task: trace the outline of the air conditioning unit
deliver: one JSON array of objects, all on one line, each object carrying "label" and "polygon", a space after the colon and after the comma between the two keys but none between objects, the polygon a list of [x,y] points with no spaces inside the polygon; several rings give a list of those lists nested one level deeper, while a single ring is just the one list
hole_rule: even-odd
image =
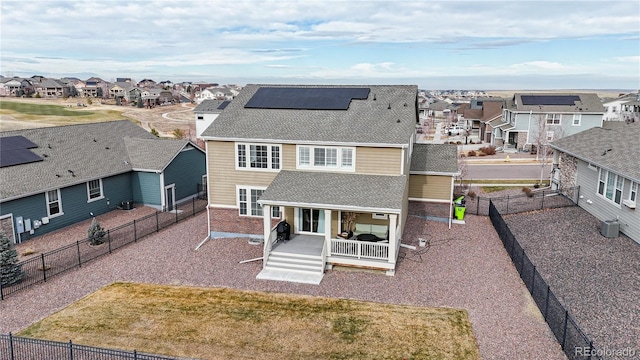
[{"label": "air conditioning unit", "polygon": [[601,228],[600,233],[605,237],[610,238],[614,238],[619,236],[619,222],[615,220],[610,220],[612,221],[603,221],[601,225]]}]

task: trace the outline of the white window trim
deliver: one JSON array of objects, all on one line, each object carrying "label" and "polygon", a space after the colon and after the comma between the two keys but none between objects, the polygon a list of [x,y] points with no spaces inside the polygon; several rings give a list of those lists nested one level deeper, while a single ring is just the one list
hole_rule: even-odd
[{"label": "white window trim", "polygon": [[[573,115],[572,126],[581,126],[581,115],[583,114],[575,114]],[[577,125],[576,123],[576,118],[578,121]]]},{"label": "white window trim", "polygon": [[[279,172],[282,168],[283,157],[282,144],[255,143],[249,143],[235,142],[234,145],[234,155],[235,169],[243,171],[254,171],[275,172]],[[267,146],[267,157],[268,159],[267,164],[268,168],[254,168],[250,167],[250,149],[251,145],[258,146]],[[245,145],[246,157],[245,162],[246,166],[244,167],[239,166],[238,161],[238,145]],[[272,151],[273,147],[279,147],[279,155],[278,168],[273,170]]]},{"label": "white window trim", "polygon": [[[63,209],[62,206],[61,193],[60,189],[56,189],[54,190],[46,191],[45,193],[46,203],[47,213],[47,217],[52,218],[64,215]],[[51,191],[56,191],[58,200],[57,200],[60,211],[59,213],[53,214],[50,213],[50,209],[49,192]]]},{"label": "white window trim", "polygon": [[[612,204],[620,208],[624,200],[622,194],[624,191],[624,178],[617,174],[601,168],[598,174],[597,186],[596,190],[596,194]],[[609,199],[606,195],[609,178],[609,173],[614,174],[613,183],[613,188],[612,199]],[[618,182],[618,178],[622,178],[622,188],[620,188],[621,194],[620,203],[615,203],[615,196],[617,188],[616,186]],[[605,172],[605,178],[603,192],[601,195],[599,192],[600,177],[603,172]]]},{"label": "white window trim", "polygon": [[[104,199],[104,197],[103,184],[102,179],[94,179],[96,180],[87,181],[86,185],[87,189],[87,203],[89,203]],[[97,180],[99,182],[100,194],[98,197],[94,198],[90,198],[90,187],[89,185],[91,181],[95,181]]]},{"label": "white window trim", "polygon": [[[639,183],[632,181],[631,182],[630,189],[628,199],[629,202],[634,204],[637,203],[638,199],[638,193]],[[632,198],[635,193],[635,197],[632,201]]]},{"label": "white window trim", "polygon": [[[300,145],[296,145],[296,169],[328,171],[351,172],[355,172],[356,166],[356,147],[326,146]],[[314,148],[333,149],[337,150],[336,158],[337,164],[335,167],[331,166],[318,166],[314,165]],[[309,148],[309,165],[304,165],[300,164],[300,149],[301,147]],[[344,149],[352,151],[351,161],[352,165],[349,167],[343,167],[342,162],[342,154]]]},{"label": "white window trim", "polygon": [[[236,185],[236,203],[238,211],[238,215],[242,217],[261,218],[265,215],[251,215],[251,190],[262,190],[262,191],[266,190],[266,187],[251,186],[245,185]],[[245,189],[247,194],[247,214],[241,214],[240,199],[240,189]],[[282,218],[283,213],[282,208],[278,207],[279,209],[280,217],[273,217],[273,206],[270,214],[272,219],[278,219]]]},{"label": "white window trim", "polygon": [[[562,123],[562,114],[558,113],[547,113],[545,118],[546,124],[547,125],[561,125]],[[558,123],[553,122],[556,120],[556,115],[557,117]],[[551,120],[551,123],[548,121]]]}]

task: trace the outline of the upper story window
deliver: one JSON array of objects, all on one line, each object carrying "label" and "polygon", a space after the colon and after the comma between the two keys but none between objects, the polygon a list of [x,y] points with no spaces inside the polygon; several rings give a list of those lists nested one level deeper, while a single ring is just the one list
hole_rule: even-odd
[{"label": "upper story window", "polygon": [[581,124],[581,114],[574,114],[573,116],[573,120],[572,125],[575,126],[580,126]]},{"label": "upper story window", "polygon": [[48,191],[45,194],[47,205],[47,211],[48,217],[52,217],[60,215],[63,215],[59,189]]},{"label": "upper story window", "polygon": [[635,203],[637,198],[638,187],[638,183],[636,182],[632,182],[630,191],[629,198],[630,201]]},{"label": "upper story window", "polygon": [[546,114],[546,124],[553,125],[559,125],[561,122],[561,114]]},{"label": "upper story window", "polygon": [[298,146],[298,157],[297,162],[298,168],[331,169],[346,171],[354,171],[354,158],[355,148],[347,147],[334,147],[312,146]]},{"label": "upper story window", "polygon": [[251,144],[238,143],[236,146],[236,169],[252,169],[279,170],[281,167],[281,145]]},{"label": "upper story window", "polygon": [[599,179],[598,184],[598,193],[607,199],[619,205],[622,199],[622,192],[624,181],[622,177],[615,174],[611,172],[606,170],[600,169]]},{"label": "upper story window", "polygon": [[87,190],[88,202],[89,202],[101,199],[105,196],[103,196],[102,179],[95,179],[97,180],[92,180],[88,182],[87,183]]}]

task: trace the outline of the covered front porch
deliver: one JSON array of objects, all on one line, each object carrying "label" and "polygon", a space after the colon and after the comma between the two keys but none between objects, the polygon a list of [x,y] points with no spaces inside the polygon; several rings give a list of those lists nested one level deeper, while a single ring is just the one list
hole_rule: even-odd
[{"label": "covered front porch", "polygon": [[[403,225],[404,194],[407,180],[405,176],[385,176],[350,174],[311,173],[296,171],[281,171],[259,200],[264,216],[264,237],[263,270],[279,270],[285,272],[315,271],[321,273],[335,265],[363,267],[384,270],[389,275],[394,275]],[[283,221],[288,224],[289,239],[278,231],[278,225],[272,226],[273,207],[278,207]],[[308,176],[313,176],[314,181],[309,181]]]}]

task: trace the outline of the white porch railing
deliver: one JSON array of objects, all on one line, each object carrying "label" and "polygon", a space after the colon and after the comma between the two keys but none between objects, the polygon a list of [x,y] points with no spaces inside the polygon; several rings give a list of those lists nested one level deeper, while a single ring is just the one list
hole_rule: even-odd
[{"label": "white porch railing", "polygon": [[389,244],[380,242],[366,242],[354,240],[338,239],[331,239],[331,255],[340,256],[353,257],[359,259],[364,259],[388,260],[389,256]]},{"label": "white porch railing", "polygon": [[269,237],[264,241],[263,256],[263,268],[265,268],[267,263],[268,258],[277,237],[277,230],[276,232],[277,225],[271,229],[271,231]]}]

